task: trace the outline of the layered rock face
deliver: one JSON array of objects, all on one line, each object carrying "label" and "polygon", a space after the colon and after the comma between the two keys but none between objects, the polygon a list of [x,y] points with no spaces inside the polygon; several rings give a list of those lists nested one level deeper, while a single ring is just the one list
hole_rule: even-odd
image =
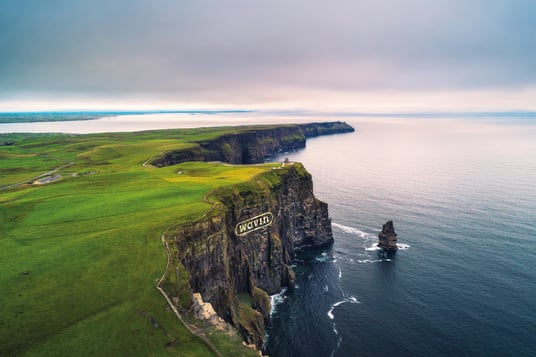
[{"label": "layered rock face", "polygon": [[379,241],[378,246],[386,250],[398,250],[397,243],[397,235],[394,230],[393,221],[387,221],[383,226],[383,230],[378,234]]},{"label": "layered rock face", "polygon": [[[212,304],[219,316],[239,329],[247,343],[261,347],[264,339],[264,324],[269,318],[270,306],[269,295],[279,292],[283,286],[294,287],[294,273],[290,267],[292,257],[296,248],[305,245],[322,245],[333,241],[328,206],[314,197],[311,175],[299,164],[290,164],[259,176],[254,182],[220,189],[211,196],[219,201],[207,216],[200,220],[182,227],[171,236],[166,237],[168,244],[174,245],[176,268],[187,270],[191,292],[202,294],[203,300]],[[249,228],[238,229],[243,222],[250,222]],[[257,227],[252,220],[256,217],[263,217],[257,220]]]},{"label": "layered rock face", "polygon": [[352,127],[343,122],[326,122],[295,125],[289,125],[273,127],[262,127],[254,129],[245,129],[236,133],[223,135],[212,140],[200,142],[187,149],[166,152],[152,160],[151,164],[158,167],[162,167],[189,161],[220,161],[233,164],[243,164],[262,163],[270,156],[279,153],[304,148],[306,144],[306,138],[355,131]]}]

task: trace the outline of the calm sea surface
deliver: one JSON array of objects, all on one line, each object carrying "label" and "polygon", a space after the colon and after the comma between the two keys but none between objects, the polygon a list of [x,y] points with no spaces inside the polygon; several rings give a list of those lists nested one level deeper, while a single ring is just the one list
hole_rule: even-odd
[{"label": "calm sea surface", "polygon": [[[536,121],[512,121],[505,118],[500,120],[394,119],[358,120],[352,123],[357,129],[356,133],[317,138],[309,141],[305,150],[286,155],[292,160],[303,162],[313,176],[316,196],[329,203],[336,243],[328,249],[300,252],[295,263],[298,288],[272,298],[277,304],[273,312],[266,352],[274,356],[536,356]],[[378,232],[386,221],[393,219],[401,249],[394,254],[387,254],[375,248]]]},{"label": "calm sea surface", "polygon": [[[306,149],[286,155],[292,160],[303,162],[313,176],[316,196],[329,203],[336,243],[329,248],[302,251],[297,256],[294,267],[297,274],[297,289],[272,297],[275,303],[265,351],[273,357],[357,356],[536,356],[536,118],[526,119],[501,117],[493,119],[429,119],[393,118],[353,119],[350,123],[357,129],[356,133],[316,138],[308,141]],[[196,126],[330,120],[335,118],[276,117],[244,115],[216,116],[161,115],[127,116],[80,122],[1,124],[0,131],[75,132],[127,131]],[[378,232],[387,220],[393,220],[401,250],[388,255],[375,248]]]}]

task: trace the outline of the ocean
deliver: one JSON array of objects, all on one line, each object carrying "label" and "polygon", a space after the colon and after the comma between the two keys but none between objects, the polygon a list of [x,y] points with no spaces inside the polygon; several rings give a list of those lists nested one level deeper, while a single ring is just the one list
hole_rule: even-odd
[{"label": "ocean", "polygon": [[[536,120],[521,120],[514,118],[442,118],[422,119],[400,118],[363,118],[349,121],[356,129],[355,133],[308,139],[307,149],[283,155],[293,161],[301,161],[313,176],[315,195],[329,204],[335,242],[332,246],[319,249],[304,249],[297,254],[294,263],[297,279],[297,288],[272,297],[274,305],[264,351],[272,357],[329,356],[536,356],[536,252]],[[389,254],[376,248],[377,234],[387,220],[393,220],[398,237],[399,250]]]}]

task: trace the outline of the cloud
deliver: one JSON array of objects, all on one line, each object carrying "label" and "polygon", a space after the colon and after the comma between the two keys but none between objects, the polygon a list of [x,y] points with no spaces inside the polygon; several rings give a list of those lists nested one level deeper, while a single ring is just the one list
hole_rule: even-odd
[{"label": "cloud", "polygon": [[499,1],[495,0],[444,0],[314,1],[309,0],[252,2],[246,0],[219,2],[202,0],[158,1],[95,0],[91,2],[22,0],[3,3],[0,8],[0,96],[5,98],[150,96],[175,101],[259,102],[285,100],[300,93],[326,91],[346,94],[376,91],[408,92],[482,90],[519,90],[536,87],[536,27],[532,25],[536,14],[536,3],[528,0]]}]

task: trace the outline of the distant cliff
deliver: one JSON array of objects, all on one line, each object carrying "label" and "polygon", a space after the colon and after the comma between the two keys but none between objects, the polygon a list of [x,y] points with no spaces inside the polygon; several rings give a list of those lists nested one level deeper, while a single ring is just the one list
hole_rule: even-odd
[{"label": "distant cliff", "polygon": [[[281,166],[257,177],[251,182],[217,190],[209,197],[214,205],[211,211],[202,219],[183,226],[165,236],[173,256],[171,272],[164,286],[167,292],[180,307],[188,309],[191,305],[191,293],[201,293],[203,300],[210,303],[222,318],[238,328],[247,343],[261,347],[264,340],[264,324],[269,320],[270,304],[269,295],[279,292],[283,286],[293,287],[295,277],[290,265],[296,247],[308,245],[322,245],[333,241],[330,219],[328,215],[328,206],[314,197],[311,175],[298,163]],[[292,127],[281,131],[287,133],[303,129]]]},{"label": "distant cliff", "polygon": [[235,164],[243,164],[262,163],[272,155],[305,147],[307,138],[340,133],[354,132],[353,128],[346,123],[338,121],[339,122],[331,122],[276,126],[263,126],[250,129],[244,129],[235,133],[225,134],[215,139],[197,142],[189,148],[164,152],[150,162],[153,166],[162,167],[189,161],[220,161]]}]

